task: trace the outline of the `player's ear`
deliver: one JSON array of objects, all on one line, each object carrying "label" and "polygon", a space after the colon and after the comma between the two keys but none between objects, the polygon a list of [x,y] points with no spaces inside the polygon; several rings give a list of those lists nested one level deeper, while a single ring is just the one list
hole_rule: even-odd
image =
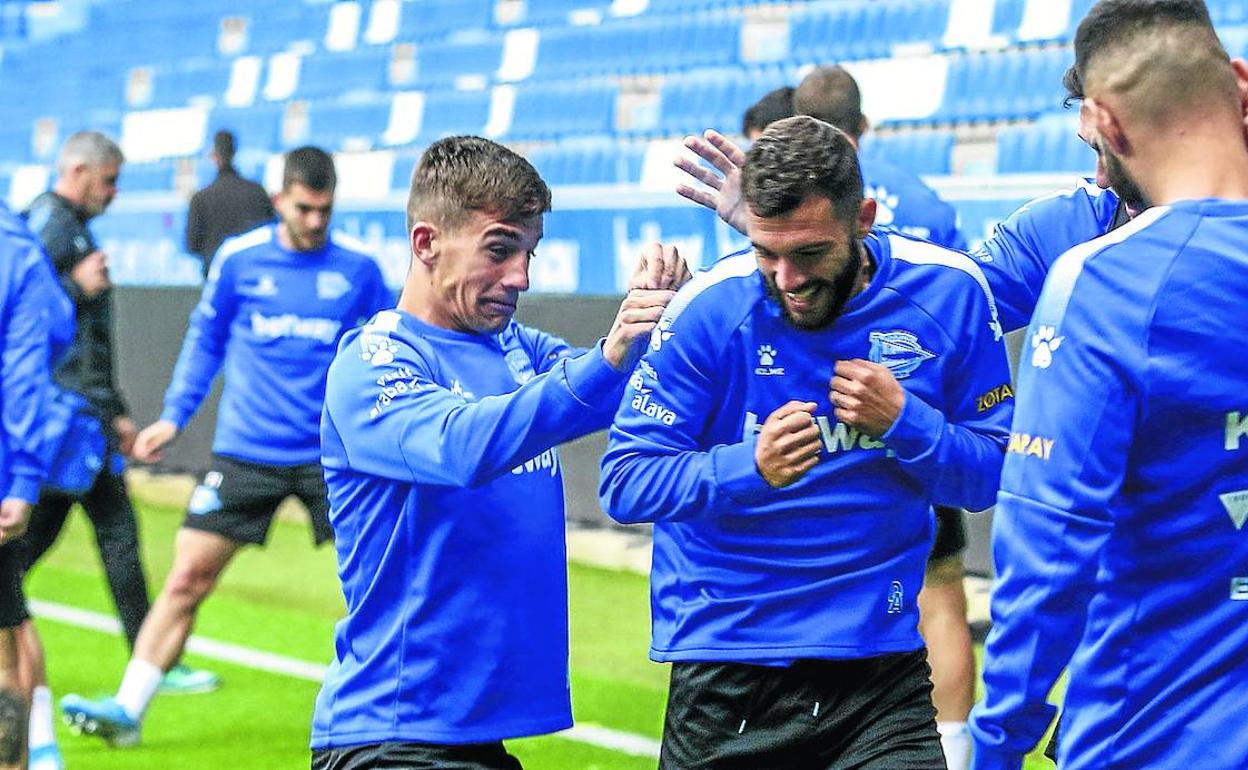
[{"label": "player's ear", "polygon": [[414,259],[431,268],[437,263],[437,241],[438,231],[435,225],[428,222],[419,221],[413,224],[410,234],[410,247]]},{"label": "player's ear", "polygon": [[877,204],[875,200],[871,198],[864,198],[861,205],[860,210],[856,219],[857,233],[860,237],[864,237],[869,233],[875,222],[877,210]]},{"label": "player's ear", "polygon": [[1100,141],[1104,143],[1106,149],[1119,156],[1127,154],[1130,149],[1130,143],[1112,105],[1090,98],[1085,98],[1081,105],[1081,119],[1086,115],[1088,125],[1092,127]]},{"label": "player's ear", "polygon": [[1238,92],[1240,99],[1241,111],[1244,118],[1246,137],[1248,140],[1248,61],[1242,58],[1234,58],[1231,62],[1236,79]]}]

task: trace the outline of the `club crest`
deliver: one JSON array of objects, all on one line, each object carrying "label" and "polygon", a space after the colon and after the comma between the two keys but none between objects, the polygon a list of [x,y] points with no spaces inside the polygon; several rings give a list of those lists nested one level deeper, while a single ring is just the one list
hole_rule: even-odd
[{"label": "club crest", "polygon": [[869,336],[870,345],[869,360],[886,366],[898,380],[907,378],[925,361],[934,358],[935,354],[924,349],[914,334],[906,331],[897,330],[886,332],[871,332]]}]

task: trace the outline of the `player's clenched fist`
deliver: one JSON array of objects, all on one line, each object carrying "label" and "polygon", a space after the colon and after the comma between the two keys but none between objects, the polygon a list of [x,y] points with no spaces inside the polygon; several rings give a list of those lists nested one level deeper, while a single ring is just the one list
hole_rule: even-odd
[{"label": "player's clenched fist", "polygon": [[618,371],[629,371],[635,365],[643,350],[645,341],[654,329],[668,304],[675,295],[673,290],[659,290],[631,289],[621,304],[613,325],[603,344],[603,355],[607,362]]},{"label": "player's clenched fist", "polygon": [[883,365],[860,359],[837,361],[830,384],[830,400],[834,408],[834,413],[838,421],[877,439],[890,429],[900,414],[905,400],[905,392],[889,369]]},{"label": "player's clenched fist", "polygon": [[822,447],[819,431],[812,414],[818,405],[811,402],[790,401],[771,413],[762,426],[755,449],[755,460],[760,474],[773,488],[782,488],[798,481],[817,463]]}]

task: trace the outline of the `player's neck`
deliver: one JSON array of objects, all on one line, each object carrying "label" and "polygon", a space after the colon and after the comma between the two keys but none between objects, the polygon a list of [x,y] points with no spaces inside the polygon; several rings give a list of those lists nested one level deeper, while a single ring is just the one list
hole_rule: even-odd
[{"label": "player's neck", "polygon": [[1248,151],[1245,147],[1243,131],[1216,131],[1209,127],[1198,127],[1190,132],[1185,131],[1177,142],[1173,139],[1160,147],[1154,155],[1158,161],[1148,164],[1149,168],[1139,174],[1138,181],[1153,205],[1165,205],[1179,201],[1212,198],[1231,200],[1248,200]]}]

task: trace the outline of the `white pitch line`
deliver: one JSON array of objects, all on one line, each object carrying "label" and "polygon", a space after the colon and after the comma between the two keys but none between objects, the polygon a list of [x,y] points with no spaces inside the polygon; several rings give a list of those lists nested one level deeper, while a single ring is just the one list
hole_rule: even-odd
[{"label": "white pitch line", "polygon": [[[322,682],[326,671],[326,666],[193,635],[187,642],[188,651],[212,659],[270,673],[280,674],[307,681]],[[592,724],[584,723],[554,734],[562,738],[636,756],[658,758],[660,745],[658,741],[645,737]],[[69,625],[114,635],[121,635],[120,621],[111,616],[66,605],[35,599],[28,599],[28,607],[37,616]]]}]

